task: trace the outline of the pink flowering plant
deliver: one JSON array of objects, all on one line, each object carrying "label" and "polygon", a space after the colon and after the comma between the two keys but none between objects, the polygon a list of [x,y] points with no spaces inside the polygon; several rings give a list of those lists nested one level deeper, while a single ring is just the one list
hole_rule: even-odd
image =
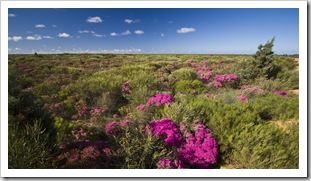
[{"label": "pink flowering plant", "polygon": [[171,94],[165,93],[163,94],[157,94],[154,96],[149,98],[149,99],[146,104],[141,104],[136,107],[137,110],[153,112],[156,108],[160,108],[164,106],[162,105],[167,105],[171,104],[174,100],[173,96]]},{"label": "pink flowering plant", "polygon": [[271,93],[277,94],[283,96],[283,97],[287,95],[287,93],[283,90],[275,90]]},{"label": "pink flowering plant", "polygon": [[266,92],[268,91],[266,91],[260,87],[259,86],[255,86],[250,84],[245,84],[247,85],[242,85],[240,88],[240,90],[241,94],[247,96],[247,97],[262,96],[268,93]]},{"label": "pink flowering plant", "polygon": [[53,166],[59,168],[109,168],[111,165],[111,155],[106,151],[110,149],[109,148],[107,144],[105,142],[101,141],[92,141],[86,140],[84,141],[80,140],[82,141],[72,142],[64,145],[62,149],[60,150],[61,152],[53,161]]},{"label": "pink flowering plant", "polygon": [[162,137],[166,145],[170,146],[175,148],[175,156],[176,158],[174,162],[166,159],[160,160],[158,164],[158,168],[185,168],[184,164],[189,168],[208,168],[217,162],[218,151],[217,148],[217,143],[215,139],[210,136],[212,132],[203,125],[201,121],[197,121],[193,127],[193,131],[187,129],[185,125],[183,125],[179,128],[172,120],[166,118],[149,123],[149,127],[153,135]]},{"label": "pink flowering plant", "polygon": [[166,145],[171,146],[179,146],[183,138],[177,126],[172,120],[165,118],[163,119],[154,121],[154,122],[149,123],[149,125],[148,125],[153,135],[159,136],[164,138],[164,141]]},{"label": "pink flowering plant", "polygon": [[214,77],[214,84],[216,88],[219,88],[223,86],[224,85],[226,85],[226,87],[231,87],[235,85],[237,82],[238,84],[239,79],[237,75],[233,74],[216,74]]},{"label": "pink flowering plant", "polygon": [[122,90],[126,93],[130,93],[131,91],[129,87],[129,82],[131,81],[127,81],[121,84],[121,86]]}]

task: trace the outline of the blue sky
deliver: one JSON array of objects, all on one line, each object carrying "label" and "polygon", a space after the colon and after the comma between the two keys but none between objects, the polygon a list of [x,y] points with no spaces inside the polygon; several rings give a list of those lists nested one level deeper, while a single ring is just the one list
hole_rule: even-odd
[{"label": "blue sky", "polygon": [[72,53],[179,53],[220,54],[251,54],[256,52],[259,44],[264,44],[273,37],[275,37],[274,51],[278,54],[295,54],[299,52],[299,9],[251,8],[224,8],[180,9],[172,8],[156,9],[148,8],[140,9],[128,8],[70,9],[10,8],[8,29],[9,53]]}]

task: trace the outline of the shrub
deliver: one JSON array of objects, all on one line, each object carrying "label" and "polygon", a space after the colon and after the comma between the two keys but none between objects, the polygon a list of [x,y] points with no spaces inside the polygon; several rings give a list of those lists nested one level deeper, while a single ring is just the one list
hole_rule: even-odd
[{"label": "shrub", "polygon": [[113,163],[112,168],[121,168],[134,169],[141,168],[145,169],[156,168],[157,163],[160,158],[165,157],[170,157],[172,153],[167,149],[165,147],[159,139],[160,138],[154,137],[150,132],[146,132],[143,125],[137,125],[137,123],[133,123],[128,126],[118,127],[119,132],[113,132],[117,134],[109,134],[108,136],[110,145],[113,145],[112,150],[113,148],[112,155]]},{"label": "shrub", "polygon": [[[287,168],[285,169],[293,168],[297,169],[299,167],[298,160],[299,155],[298,150],[299,150],[298,143],[298,131],[294,132],[293,130],[290,134],[283,133],[280,129],[270,125],[257,125],[247,124],[244,128],[240,133],[234,135],[232,141],[234,148],[230,157],[230,165],[235,168],[254,169],[274,169]],[[289,140],[293,142],[287,141]]]},{"label": "shrub", "polygon": [[177,93],[177,92],[185,94],[194,93],[202,93],[206,92],[206,89],[202,82],[198,80],[192,80],[194,81],[186,80],[179,80],[174,86],[174,92]]},{"label": "shrub", "polygon": [[55,117],[55,121],[54,126],[57,132],[57,141],[59,144],[62,143],[64,138],[67,137],[68,133],[69,135],[73,126],[73,124],[67,121],[60,117]]},{"label": "shrub", "polygon": [[258,47],[258,50],[254,56],[256,67],[257,69],[253,71],[258,71],[260,76],[263,76],[269,79],[276,76],[277,72],[277,70],[274,61],[274,53],[272,50],[274,44],[274,38],[271,39],[273,40],[268,41],[265,45],[261,45],[261,43]]},{"label": "shrub", "polygon": [[53,161],[53,166],[57,168],[76,169],[86,169],[84,168],[92,169],[109,168],[112,166],[110,165],[111,161],[110,150],[108,146],[102,141],[89,141],[79,140],[81,141],[73,142],[64,145],[64,147],[60,150],[61,152]]},{"label": "shrub", "polygon": [[269,95],[262,97],[255,98],[253,102],[253,107],[254,111],[258,113],[258,114],[262,119],[267,120],[275,119],[275,120],[279,119],[283,120],[292,119],[298,119],[299,115],[299,104],[298,97],[284,97],[280,95],[276,94],[269,94]]},{"label": "shrub", "polygon": [[171,84],[173,85],[177,82],[181,80],[188,80],[192,81],[196,79],[197,79],[198,76],[197,75],[196,71],[192,69],[186,68],[181,68],[177,70],[172,72],[172,73],[169,77]]},{"label": "shrub", "polygon": [[55,151],[55,142],[53,137],[54,133],[44,127],[41,120],[34,120],[33,124],[19,125],[19,123],[11,117],[9,119],[8,154],[8,168],[13,169],[33,169],[52,168],[52,159],[54,155]]},{"label": "shrub", "polygon": [[178,158],[182,161],[184,165],[186,165],[190,168],[199,168],[203,169],[208,168],[217,162],[218,149],[217,148],[217,143],[215,139],[211,137],[211,131],[204,126],[200,121],[196,122],[193,135],[191,132],[185,132],[186,138],[185,142],[178,148]]}]

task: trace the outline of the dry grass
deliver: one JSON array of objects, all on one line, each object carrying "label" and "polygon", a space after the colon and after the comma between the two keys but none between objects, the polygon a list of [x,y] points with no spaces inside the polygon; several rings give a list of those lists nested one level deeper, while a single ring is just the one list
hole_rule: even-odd
[{"label": "dry grass", "polygon": [[291,119],[290,120],[282,121],[284,120],[279,120],[269,121],[268,124],[272,124],[275,125],[280,128],[284,131],[288,131],[290,128],[291,127],[295,125],[299,124],[299,120]]},{"label": "dry grass", "polygon": [[296,95],[299,95],[299,89],[296,89],[289,91]]},{"label": "dry grass", "polygon": [[296,70],[299,70],[299,58],[294,58],[294,60],[297,64]]}]

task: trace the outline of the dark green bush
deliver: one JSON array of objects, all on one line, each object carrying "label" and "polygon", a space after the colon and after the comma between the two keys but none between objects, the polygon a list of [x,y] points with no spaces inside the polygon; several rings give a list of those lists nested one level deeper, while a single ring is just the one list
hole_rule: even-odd
[{"label": "dark green bush", "polygon": [[51,158],[56,149],[56,133],[54,127],[54,123],[47,111],[43,109],[43,106],[37,98],[30,90],[23,90],[23,86],[15,86],[13,83],[23,82],[23,78],[18,77],[14,72],[14,70],[11,70],[9,78],[9,143],[9,168],[51,168]]},{"label": "dark green bush", "polygon": [[52,161],[55,151],[55,141],[53,137],[54,133],[49,130],[43,126],[42,121],[38,120],[34,120],[32,124],[20,125],[19,121],[12,119],[12,116],[9,120],[9,135],[8,154],[9,163],[8,167],[11,169],[33,169],[48,168],[52,168]]}]

